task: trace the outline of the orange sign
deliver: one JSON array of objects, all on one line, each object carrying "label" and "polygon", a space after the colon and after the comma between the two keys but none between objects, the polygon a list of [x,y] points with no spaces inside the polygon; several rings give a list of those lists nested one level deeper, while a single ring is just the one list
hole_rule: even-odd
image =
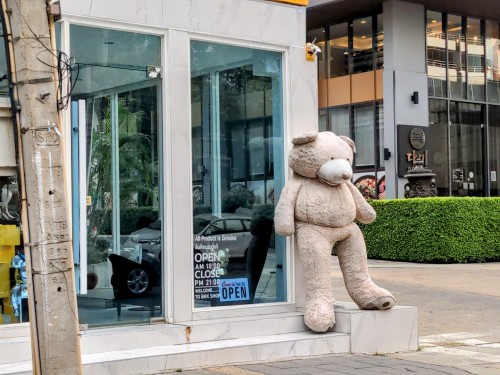
[{"label": "orange sign", "polygon": [[269,0],[269,1],[285,3],[296,5],[298,5],[307,6],[309,0]]}]

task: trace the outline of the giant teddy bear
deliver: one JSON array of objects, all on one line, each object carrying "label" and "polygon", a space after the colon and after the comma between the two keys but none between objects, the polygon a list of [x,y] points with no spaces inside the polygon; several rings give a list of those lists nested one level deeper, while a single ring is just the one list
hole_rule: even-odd
[{"label": "giant teddy bear", "polygon": [[353,154],[355,150],[354,141],[344,136],[338,136],[331,132],[312,132],[302,133],[292,139],[293,147],[289,156],[289,165],[294,173],[282,191],[275,212],[275,228],[277,233],[284,236],[295,235],[303,266],[306,299],[304,321],[309,328],[317,332],[324,332],[335,325],[334,306],[331,276],[331,256],[332,248],[336,243],[336,250],[347,291],[356,304],[362,309],[389,309],[395,305],[395,299],[392,294],[374,284],[368,273],[366,248],[362,233],[354,220],[368,224],[375,220],[376,214],[351,181]]}]

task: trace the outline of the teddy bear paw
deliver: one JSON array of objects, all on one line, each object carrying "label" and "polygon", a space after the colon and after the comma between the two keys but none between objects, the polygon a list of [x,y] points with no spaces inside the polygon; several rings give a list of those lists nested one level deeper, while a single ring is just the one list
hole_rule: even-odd
[{"label": "teddy bear paw", "polygon": [[331,328],[335,325],[335,316],[333,307],[333,303],[328,305],[317,303],[311,307],[307,308],[304,316],[304,320],[307,327],[316,332],[325,332]]},{"label": "teddy bear paw", "polygon": [[386,310],[392,308],[396,303],[395,298],[391,295],[386,295],[388,296],[383,296],[379,297],[374,300],[367,303],[363,308],[363,309],[368,310]]}]

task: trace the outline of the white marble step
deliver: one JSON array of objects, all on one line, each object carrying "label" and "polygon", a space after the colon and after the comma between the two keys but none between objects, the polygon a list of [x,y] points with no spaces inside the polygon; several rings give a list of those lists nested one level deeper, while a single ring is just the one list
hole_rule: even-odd
[{"label": "white marble step", "polygon": [[[85,373],[90,375],[109,374],[144,374],[167,369],[192,368],[233,363],[263,361],[332,353],[388,353],[418,350],[418,326],[417,311],[416,307],[398,306],[386,311],[361,311],[353,303],[336,303],[336,331],[322,334],[313,333],[305,328],[301,312],[248,317],[205,320],[180,324],[158,324],[129,327],[120,327],[83,331],[81,341]],[[29,374],[31,367],[31,356],[29,336],[21,336],[10,333],[10,337],[0,338],[0,374]]]},{"label": "white marble step", "polygon": [[[323,334],[317,334],[309,331],[283,334],[224,340],[197,343],[159,346],[146,348],[113,351],[83,355],[84,373],[89,375],[134,374],[145,374],[168,370],[195,368],[236,363],[266,361],[296,357],[300,357],[333,353],[348,353],[350,348],[349,335],[341,333],[331,332]],[[25,361],[16,363],[0,365],[0,375],[22,375],[31,373],[31,361]]]},{"label": "white marble step", "polygon": [[[121,326],[97,329],[92,329],[81,332],[81,345],[82,353],[88,354],[181,344],[252,337],[308,331],[303,322],[303,315],[299,312],[272,314],[259,316],[204,320],[175,324],[160,324],[129,326]],[[29,326],[19,327],[19,332],[12,326],[7,330],[0,331],[0,365],[5,364],[31,360],[31,354]],[[5,331],[5,336],[1,335]]]}]

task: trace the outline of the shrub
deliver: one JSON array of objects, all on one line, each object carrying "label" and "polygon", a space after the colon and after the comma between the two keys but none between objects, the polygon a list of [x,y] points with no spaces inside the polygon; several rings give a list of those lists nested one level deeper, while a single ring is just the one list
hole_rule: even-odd
[{"label": "shrub", "polygon": [[453,263],[495,261],[500,260],[500,198],[417,198],[413,199],[375,200],[370,202],[378,214],[374,223],[360,226],[364,234],[369,258],[404,261],[419,262]]},{"label": "shrub", "polygon": [[[120,209],[120,230],[122,235],[127,235],[140,228],[141,224],[148,221],[152,222],[158,219],[159,215],[157,210],[150,206],[143,207],[125,207]],[[112,231],[112,211],[109,209],[99,209],[94,212],[95,218],[95,224],[98,235],[111,235]]]}]

